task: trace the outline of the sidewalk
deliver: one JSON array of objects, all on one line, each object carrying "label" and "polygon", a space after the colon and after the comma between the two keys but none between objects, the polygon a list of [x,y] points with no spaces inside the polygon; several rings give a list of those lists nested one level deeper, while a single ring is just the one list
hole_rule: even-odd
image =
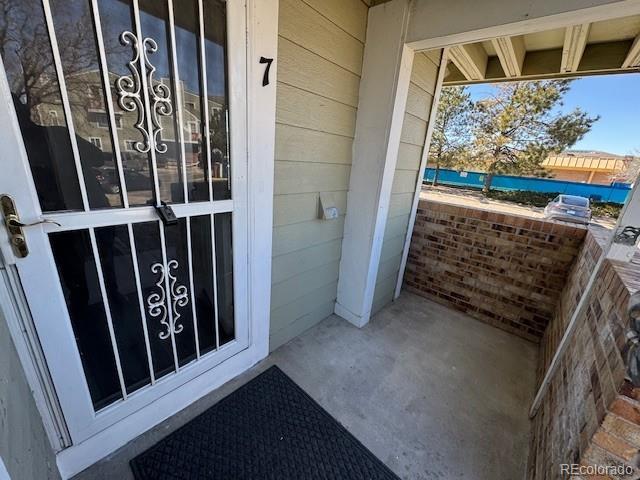
[{"label": "sidewalk", "polygon": [[[421,193],[421,198],[438,202],[485,209],[491,211],[514,214],[539,219],[544,218],[544,208],[529,206],[508,202],[485,198],[480,191],[449,187],[439,185],[435,187],[423,185]],[[605,227],[610,229],[614,227],[616,223],[614,219],[605,217],[594,217],[591,223]],[[549,221],[560,222],[556,220],[548,220]]]}]

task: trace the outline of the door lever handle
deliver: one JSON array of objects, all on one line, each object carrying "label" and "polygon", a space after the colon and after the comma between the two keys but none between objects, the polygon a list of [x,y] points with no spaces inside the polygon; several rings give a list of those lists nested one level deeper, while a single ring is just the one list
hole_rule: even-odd
[{"label": "door lever handle", "polygon": [[[7,193],[0,196],[0,221],[4,220],[8,236],[8,243],[10,244],[13,254],[17,258],[23,258],[27,256],[29,252],[27,244],[27,239],[23,229],[26,227],[49,223],[55,224],[61,226],[58,222],[52,220],[44,219],[29,223],[25,223],[21,221],[14,201]],[[4,248],[4,245],[0,245],[0,248]]]},{"label": "door lever handle", "polygon": [[21,228],[34,226],[42,224],[54,224],[60,227],[63,225],[55,221],[48,219],[44,219],[30,223],[24,223],[20,221],[18,215],[11,214],[6,217],[6,222],[8,226],[12,227]]}]

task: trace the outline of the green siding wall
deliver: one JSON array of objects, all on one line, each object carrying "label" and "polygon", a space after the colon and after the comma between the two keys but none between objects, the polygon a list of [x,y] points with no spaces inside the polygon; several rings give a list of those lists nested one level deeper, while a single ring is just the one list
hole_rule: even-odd
[{"label": "green siding wall", "polygon": [[[272,289],[270,340],[270,350],[274,349],[333,313],[337,290],[337,283],[351,162],[368,8],[362,0],[280,0],[276,133]],[[329,221],[318,220],[319,196],[320,191],[332,192],[341,214],[340,219]]]}]

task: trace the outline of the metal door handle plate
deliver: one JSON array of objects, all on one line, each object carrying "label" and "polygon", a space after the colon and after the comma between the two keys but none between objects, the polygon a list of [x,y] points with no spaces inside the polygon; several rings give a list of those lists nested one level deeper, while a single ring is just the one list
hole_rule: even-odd
[{"label": "metal door handle plate", "polygon": [[29,252],[23,228],[48,223],[52,223],[61,226],[59,223],[51,220],[45,219],[30,223],[21,223],[15,203],[9,195],[4,194],[0,196],[0,209],[8,234],[9,239],[14,255],[18,258],[23,258],[27,256]]}]

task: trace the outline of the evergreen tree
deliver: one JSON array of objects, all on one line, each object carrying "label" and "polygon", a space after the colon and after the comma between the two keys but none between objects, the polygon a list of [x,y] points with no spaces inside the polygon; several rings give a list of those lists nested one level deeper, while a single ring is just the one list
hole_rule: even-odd
[{"label": "evergreen tree", "polygon": [[467,159],[471,144],[473,112],[474,106],[466,87],[455,86],[442,89],[429,151],[429,163],[435,166],[435,173],[433,181],[434,186],[438,180],[439,171],[441,167],[454,167],[464,164]]},{"label": "evergreen tree", "polygon": [[486,174],[483,191],[488,192],[495,174],[501,173],[522,174],[542,174],[541,162],[551,153],[558,153],[572,146],[586,134],[599,117],[591,117],[578,108],[567,114],[559,113],[563,98],[569,90],[571,80],[550,80],[504,83],[496,86],[496,92],[492,97],[475,102],[474,112],[473,155],[476,162],[484,163]]}]

